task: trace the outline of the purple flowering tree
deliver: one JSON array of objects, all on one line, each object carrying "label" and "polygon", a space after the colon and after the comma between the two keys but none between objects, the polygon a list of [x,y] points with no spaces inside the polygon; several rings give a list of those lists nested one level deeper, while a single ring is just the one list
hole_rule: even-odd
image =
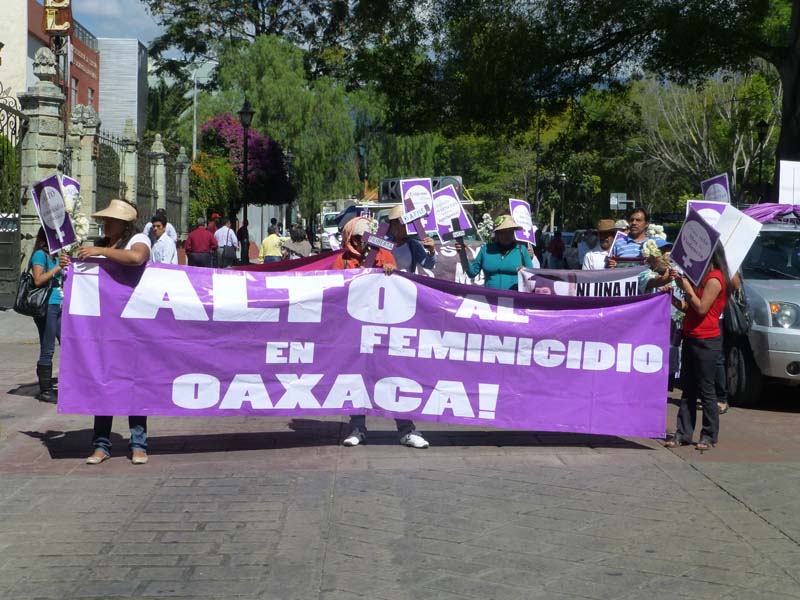
[{"label": "purple flowering tree", "polygon": [[[248,203],[256,205],[280,205],[292,201],[292,191],[288,181],[282,149],[276,142],[250,128],[248,132]],[[229,113],[216,115],[201,126],[201,142],[203,150],[212,155],[227,157],[241,180],[243,172],[243,128],[240,122]]]}]

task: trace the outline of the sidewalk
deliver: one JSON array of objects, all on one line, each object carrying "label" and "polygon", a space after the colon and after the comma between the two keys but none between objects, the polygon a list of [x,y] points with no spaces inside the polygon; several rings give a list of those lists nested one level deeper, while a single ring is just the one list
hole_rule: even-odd
[{"label": "sidewalk", "polygon": [[219,418],[151,418],[151,463],[137,468],[126,459],[126,419],[115,419],[115,457],[96,468],[82,464],[90,449],[91,418],[57,414],[54,406],[34,401],[37,337],[31,319],[0,311],[0,555],[0,598],[176,598],[299,599],[519,599],[800,598],[800,518],[796,517],[800,420],[798,411],[732,411],[723,417],[722,445],[703,455],[687,447],[671,453],[656,440],[506,431],[418,424],[433,445],[424,452],[398,446],[393,421],[370,419],[370,444],[350,450],[339,446],[345,419]]}]

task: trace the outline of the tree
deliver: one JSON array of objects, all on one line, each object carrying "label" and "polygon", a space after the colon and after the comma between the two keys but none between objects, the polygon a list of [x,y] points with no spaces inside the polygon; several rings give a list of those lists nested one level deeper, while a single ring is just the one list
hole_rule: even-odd
[{"label": "tree", "polygon": [[[256,205],[280,205],[289,203],[292,199],[290,186],[288,182],[283,153],[278,144],[255,131],[250,131],[248,135],[248,203]],[[243,161],[244,135],[242,124],[228,113],[215,116],[201,127],[201,143],[204,150],[212,156],[225,157],[229,160],[239,181],[242,181],[244,172]]]},{"label": "tree", "polygon": [[208,208],[215,208],[224,213],[232,201],[234,206],[238,204],[240,197],[239,180],[230,161],[227,156],[215,156],[201,152],[190,168],[190,180],[189,223],[194,224],[198,217],[206,217]]},{"label": "tree", "polygon": [[[732,190],[737,196],[741,194],[743,184],[751,179],[750,173],[754,159],[759,156],[760,144],[754,124],[763,119],[767,119],[776,111],[780,96],[779,82],[767,72],[755,71],[749,74],[723,73],[698,85],[682,86],[677,84],[660,82],[652,78],[642,81],[635,86],[635,95],[643,114],[642,135],[635,145],[649,163],[657,165],[667,174],[695,181],[700,181],[722,172],[730,173]],[[773,123],[769,129],[765,143],[769,144],[775,127]]]},{"label": "tree", "polygon": [[345,43],[349,13],[348,1],[343,0],[142,0],[150,13],[165,31],[150,44],[150,54],[156,61],[158,72],[183,81],[188,80],[188,67],[207,61],[216,62],[227,44],[235,46],[252,42],[260,36],[275,35],[307,48],[308,70],[313,77],[324,75],[341,68],[346,52]]},{"label": "tree", "polygon": [[276,36],[260,36],[250,45],[230,48],[221,56],[219,81],[223,93],[211,98],[209,104],[218,105],[224,101],[230,106],[240,107],[246,93],[255,112],[251,129],[269,136],[285,150],[291,149],[295,157],[292,176],[292,185],[296,192],[302,214],[307,216],[316,212],[315,208],[323,199],[345,197],[359,190],[355,141],[353,135],[353,123],[345,89],[329,77],[320,77],[312,81],[306,76],[303,51]]},{"label": "tree", "polygon": [[[747,72],[754,59],[761,58],[776,68],[782,83],[783,95],[778,157],[800,159],[800,3],[787,0],[729,0],[702,3],[692,0],[644,0],[636,3],[625,0],[599,0],[568,2],[550,0],[522,3],[512,0],[438,0],[424,13],[431,24],[426,44],[410,48],[389,38],[372,49],[372,56],[392,55],[394,62],[374,60],[359,75],[376,81],[382,93],[393,91],[393,72],[419,74],[418,92],[394,104],[391,113],[399,130],[426,122],[410,118],[422,113],[446,116],[445,125],[465,129],[479,126],[487,129],[527,127],[538,111],[540,98],[545,108],[560,109],[564,101],[595,86],[621,81],[644,69],[681,82],[698,80],[722,70]],[[374,18],[372,23],[392,22],[393,3],[386,3],[380,19]]]}]

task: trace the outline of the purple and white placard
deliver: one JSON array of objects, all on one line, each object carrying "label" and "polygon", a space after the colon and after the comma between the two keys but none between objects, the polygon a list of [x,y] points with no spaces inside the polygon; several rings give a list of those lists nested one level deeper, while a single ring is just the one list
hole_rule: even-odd
[{"label": "purple and white placard", "polygon": [[54,174],[34,184],[32,191],[34,203],[47,239],[50,254],[54,254],[60,250],[75,243],[76,238],[71,219],[66,210],[66,206],[59,176]]},{"label": "purple and white placard", "polygon": [[[644,437],[665,436],[670,300],[666,293],[628,298],[584,298],[509,292],[377,270],[269,272],[228,270],[153,264],[137,269],[101,260],[75,263],[65,286],[58,411],[92,415],[259,416],[316,418],[321,415],[360,414],[477,426]],[[208,351],[208,339],[215,340],[213,353]]]},{"label": "purple and white placard", "polygon": [[688,216],[690,209],[693,209],[699,213],[710,226],[715,227],[725,209],[731,206],[729,202],[722,202],[702,200],[687,200],[686,215]]},{"label": "purple and white placard", "polygon": [[453,185],[449,185],[434,192],[433,197],[433,202],[436,227],[440,239],[451,239],[454,230],[453,225],[453,219],[457,219],[461,230],[467,232],[473,231],[469,220],[465,210],[459,199],[456,191]]},{"label": "purple and white placard", "polygon": [[535,235],[537,228],[532,221],[529,203],[523,200],[517,199],[509,199],[509,210],[513,220],[523,228],[520,230],[515,230],[515,237],[517,241],[524,242],[535,246]]},{"label": "purple and white placard", "polygon": [[716,202],[730,202],[730,188],[728,174],[724,173],[700,182],[704,200]]},{"label": "purple and white placard", "polygon": [[691,207],[685,221],[678,234],[670,256],[671,260],[681,267],[694,285],[699,285],[712,258],[713,253],[719,238],[719,233],[710,225],[703,218],[696,210]]},{"label": "purple and white placard", "polygon": [[[430,178],[420,178],[416,179],[405,179],[400,181],[400,190],[405,212],[409,212],[423,208],[426,204],[429,208],[434,206],[432,183]],[[432,213],[429,213],[419,219],[425,231],[436,231],[436,223]],[[408,223],[406,227],[409,234],[416,232]]]}]

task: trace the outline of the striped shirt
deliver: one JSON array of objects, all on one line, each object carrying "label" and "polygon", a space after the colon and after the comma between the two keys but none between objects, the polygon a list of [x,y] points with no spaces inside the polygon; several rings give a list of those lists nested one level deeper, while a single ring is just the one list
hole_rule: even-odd
[{"label": "striped shirt", "polygon": [[641,258],[643,244],[650,238],[646,238],[640,242],[634,241],[630,236],[626,235],[625,237],[616,241],[612,249],[611,255],[617,258],[630,259]]}]

